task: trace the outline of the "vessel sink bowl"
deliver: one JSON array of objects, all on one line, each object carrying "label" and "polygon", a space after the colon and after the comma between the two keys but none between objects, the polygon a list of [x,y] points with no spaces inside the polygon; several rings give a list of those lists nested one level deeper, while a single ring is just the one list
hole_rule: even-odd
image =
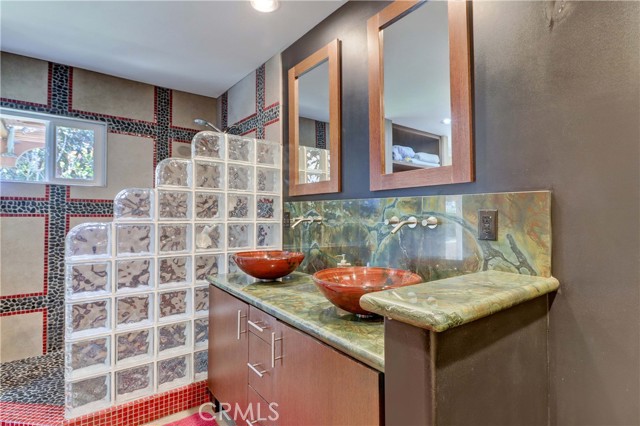
[{"label": "vessel sink bowl", "polygon": [[312,277],[316,285],[326,298],[336,306],[346,311],[363,316],[375,315],[360,307],[359,300],[364,294],[422,283],[423,279],[417,274],[405,270],[380,267],[338,267],[317,271]]},{"label": "vessel sink bowl", "polygon": [[303,253],[277,250],[269,250],[267,251],[251,251],[235,253],[233,258],[237,265],[242,271],[255,278],[266,280],[274,280],[285,276],[293,272],[299,265],[305,257]]}]

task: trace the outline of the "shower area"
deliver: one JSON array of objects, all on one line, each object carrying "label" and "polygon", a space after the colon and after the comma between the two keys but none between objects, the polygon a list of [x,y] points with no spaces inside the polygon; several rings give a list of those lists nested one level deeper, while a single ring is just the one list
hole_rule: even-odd
[{"label": "shower area", "polygon": [[[203,381],[207,374],[208,302],[208,275],[237,271],[231,257],[232,252],[262,248],[281,249],[282,178],[281,174],[282,154],[279,143],[205,130],[196,134],[191,142],[191,159],[168,158],[158,163],[155,172],[155,188],[125,188],[115,197],[110,214],[95,215],[107,221],[85,223],[72,227],[64,238],[64,259],[58,259],[63,287],[55,290],[64,306],[53,320],[64,330],[64,350],[49,351],[45,355],[6,362],[0,365],[0,419],[10,424],[52,425],[61,424],[87,424],[96,411],[115,425],[116,410],[144,411],[139,407],[157,407],[157,398],[179,392],[200,403],[206,392]],[[138,425],[151,420],[152,412],[131,422]],[[48,192],[65,191],[50,184]]]}]

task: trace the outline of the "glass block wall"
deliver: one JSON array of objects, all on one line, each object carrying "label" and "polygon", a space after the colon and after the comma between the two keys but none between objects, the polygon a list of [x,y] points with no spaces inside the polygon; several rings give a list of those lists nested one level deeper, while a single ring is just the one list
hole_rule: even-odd
[{"label": "glass block wall", "polygon": [[281,219],[282,205],[281,174],[282,154],[280,145],[266,141],[206,131],[197,134],[192,141],[192,156],[190,160],[170,158],[159,163],[156,169],[156,189],[132,188],[121,191],[115,198],[113,223],[86,223],[71,229],[66,240],[65,397],[67,419],[204,379],[207,375],[208,297],[207,275],[237,271],[231,259],[233,252],[256,249],[281,249]]}]

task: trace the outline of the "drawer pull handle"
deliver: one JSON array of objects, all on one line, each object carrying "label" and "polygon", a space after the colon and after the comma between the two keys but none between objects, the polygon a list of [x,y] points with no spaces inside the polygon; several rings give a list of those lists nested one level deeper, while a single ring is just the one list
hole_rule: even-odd
[{"label": "drawer pull handle", "polygon": [[241,329],[241,320],[242,318],[246,318],[246,315],[242,315],[242,310],[238,310],[237,313],[237,340],[240,340],[241,338],[241,334],[245,333],[246,331],[247,330],[243,331]]},{"label": "drawer pull handle", "polygon": [[247,363],[247,366],[255,373],[261,378],[265,375],[263,374],[267,372],[265,371],[267,370],[259,371],[256,367],[260,365],[259,363],[255,364]]},{"label": "drawer pull handle", "polygon": [[263,327],[265,328],[259,326],[258,323],[254,322],[250,320],[248,320],[248,324],[257,330],[257,331],[262,333],[266,327]]},{"label": "drawer pull handle", "polygon": [[278,357],[275,356],[275,342],[280,340],[281,342],[282,338],[277,338],[275,337],[276,333],[272,331],[271,336],[271,367],[275,369],[275,361],[283,358],[282,356]]}]

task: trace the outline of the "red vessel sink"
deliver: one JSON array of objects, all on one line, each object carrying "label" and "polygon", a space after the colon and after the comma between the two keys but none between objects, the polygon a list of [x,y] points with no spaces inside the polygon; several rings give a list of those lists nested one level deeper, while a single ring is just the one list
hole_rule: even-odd
[{"label": "red vessel sink", "polygon": [[327,299],[339,308],[358,315],[369,316],[373,314],[361,308],[359,304],[360,298],[365,294],[372,292],[386,290],[420,283],[424,280],[418,275],[406,270],[377,267],[339,267],[322,270],[313,274],[313,281]]},{"label": "red vessel sink", "polygon": [[272,280],[283,277],[293,272],[299,265],[305,257],[303,253],[277,250],[270,250],[268,251],[256,251],[240,252],[233,255],[233,259],[241,270],[253,277],[266,280]]}]

